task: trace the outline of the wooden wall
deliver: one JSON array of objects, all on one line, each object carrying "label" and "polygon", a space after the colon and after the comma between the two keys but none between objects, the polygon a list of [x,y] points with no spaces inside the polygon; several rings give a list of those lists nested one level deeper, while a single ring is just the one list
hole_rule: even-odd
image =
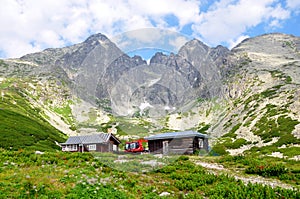
[{"label": "wooden wall", "polygon": [[[199,141],[201,139],[203,140],[203,147],[207,152],[208,150],[208,139],[197,138],[192,137],[190,138],[180,138],[170,139],[150,140],[149,139],[148,144],[150,152],[156,154],[161,154],[165,153],[170,154],[193,154],[197,149],[200,150]],[[167,146],[169,148],[165,149],[164,150],[164,146],[166,147]],[[167,143],[164,144],[164,142],[169,142],[166,144]]]},{"label": "wooden wall", "polygon": [[[96,150],[94,151],[90,151],[93,152],[113,152],[113,145],[117,145],[117,150],[118,152],[118,147],[119,143],[114,141],[110,141],[106,143],[98,143],[96,144],[95,142],[96,148]],[[77,150],[72,152],[89,152],[88,145],[93,145],[92,143],[90,144],[86,144],[82,145],[76,144],[77,146]]]}]

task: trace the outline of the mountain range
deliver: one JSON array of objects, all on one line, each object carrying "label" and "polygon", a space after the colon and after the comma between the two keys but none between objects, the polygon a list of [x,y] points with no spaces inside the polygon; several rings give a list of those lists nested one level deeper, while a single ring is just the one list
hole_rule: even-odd
[{"label": "mountain range", "polygon": [[[114,132],[124,139],[141,137],[158,132],[188,130],[196,130],[210,135],[212,145],[218,153],[229,153],[235,155],[254,151],[269,155],[276,154],[283,157],[300,158],[299,147],[300,135],[300,37],[277,33],[263,35],[245,40],[230,50],[222,46],[212,48],[196,39],[187,42],[175,53],[165,54],[158,51],[148,62],[138,55],[131,57],[122,51],[104,35],[99,33],[91,36],[81,43],[62,48],[50,49],[13,59],[5,59],[0,61],[0,77],[2,102],[0,103],[1,109],[27,116],[24,106],[31,110],[35,110],[32,120],[50,124],[64,134],[69,135],[99,131]],[[0,140],[7,140],[8,130]],[[6,143],[5,147],[14,147]],[[58,133],[57,137],[65,137]],[[12,128],[8,126],[2,128]]]}]

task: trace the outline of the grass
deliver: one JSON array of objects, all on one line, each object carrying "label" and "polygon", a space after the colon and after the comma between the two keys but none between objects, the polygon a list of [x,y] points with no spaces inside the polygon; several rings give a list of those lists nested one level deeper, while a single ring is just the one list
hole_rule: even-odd
[{"label": "grass", "polygon": [[279,90],[282,85],[277,85],[279,86],[275,86],[266,90],[262,92],[261,91],[261,96],[264,98],[269,98],[271,99],[277,96],[274,95],[277,94],[278,88]]},{"label": "grass", "polygon": [[199,124],[197,128],[197,132],[199,132],[203,134],[207,134],[207,130],[212,126],[209,124],[207,124],[203,122]]},{"label": "grass", "polygon": [[[299,121],[291,118],[288,114],[290,112],[286,106],[287,105],[281,105],[267,104],[262,110],[262,117],[256,122],[254,126],[251,130],[254,134],[260,136],[264,143],[270,142],[273,138],[278,137],[278,141],[269,146],[259,147],[254,147],[245,153],[257,153],[263,155],[270,155],[274,152],[282,152],[284,156],[291,158],[300,154],[295,147],[289,147],[292,144],[300,144],[300,139],[298,139],[291,133],[295,130],[295,126],[299,124]],[[233,126],[229,132],[225,134],[219,139],[218,143],[213,146],[213,154],[217,154],[222,155],[228,154],[226,150],[229,149],[237,149],[241,147],[250,143],[243,139],[236,139],[237,137],[236,131],[237,131],[243,123],[238,123]],[[244,118],[244,126],[249,127],[255,116],[250,110]],[[252,97],[247,99],[245,107],[249,107],[248,104],[257,97]],[[285,144],[287,147],[286,149],[278,149]],[[231,121],[227,122],[231,124]]]},{"label": "grass", "polygon": [[135,121],[129,118],[130,119],[123,117],[116,117],[115,119],[117,120],[119,124],[117,127],[118,131],[118,134],[123,135],[136,135],[141,137],[146,136],[147,136],[149,131],[148,128],[150,124],[142,119],[136,119]]},{"label": "grass", "polygon": [[243,123],[239,123],[234,126],[232,128],[228,133],[222,136],[223,137],[237,138],[236,137],[237,135],[235,133],[240,127],[242,124]]},{"label": "grass", "polygon": [[240,138],[238,139],[237,139],[233,142],[228,142],[224,143],[225,147],[228,149],[237,149],[246,144],[247,144],[247,141],[245,139],[241,138]]},{"label": "grass", "polygon": [[299,150],[300,148],[298,147],[286,147],[288,148],[282,148],[277,150],[282,153],[283,153],[283,155],[288,157],[291,158],[295,156],[299,156],[300,154],[300,150]]},{"label": "grass", "polygon": [[289,116],[283,115],[279,116],[276,120],[276,118],[272,118],[273,110],[271,110],[268,112],[255,124],[256,130],[254,130],[254,134],[262,137],[262,139],[266,139],[274,137],[280,137],[280,138],[277,145],[280,145],[294,143],[299,143],[299,140],[298,140],[293,136],[291,134],[297,124],[299,124],[299,121],[291,119]]},{"label": "grass", "polygon": [[13,149],[15,150],[23,148],[30,148],[41,151],[59,149],[55,142],[64,142],[66,136],[52,126],[42,117],[43,113],[41,109],[32,107],[26,97],[21,88],[9,86],[11,87],[4,89],[5,94],[3,98],[4,99],[0,99],[0,143],[1,147],[8,149]]},{"label": "grass", "polygon": [[299,188],[300,176],[300,166],[297,161],[293,160],[282,159],[273,157],[253,155],[254,153],[249,155],[237,156],[231,156],[229,155],[220,157],[214,161],[221,163],[227,168],[233,171],[238,169],[242,170],[242,173],[247,174],[254,174],[270,178],[279,180],[283,182]]},{"label": "grass", "polygon": [[[161,198],[160,193],[167,192],[170,194],[165,198],[284,198],[299,198],[300,194],[298,189],[293,190],[278,188],[273,188],[258,184],[244,184],[241,180],[237,180],[227,175],[223,174],[216,175],[208,172],[202,167],[193,163],[190,158],[194,159],[199,157],[179,156],[173,162],[155,170],[146,173],[126,172],[110,167],[89,153],[78,153],[46,152],[45,154],[39,155],[27,150],[11,151],[0,149],[0,188],[0,198],[105,198]],[[226,160],[220,159],[223,163],[232,162],[240,162],[244,163],[248,161],[241,159],[231,159],[225,155]],[[145,156],[136,156],[144,160]],[[108,157],[112,154],[103,154]],[[210,159],[212,162],[216,159]]]},{"label": "grass", "polygon": [[65,122],[71,125],[74,124],[74,121],[71,108],[70,106],[73,102],[70,100],[69,99],[67,103],[60,107],[55,107],[53,108],[54,112],[58,113]]}]

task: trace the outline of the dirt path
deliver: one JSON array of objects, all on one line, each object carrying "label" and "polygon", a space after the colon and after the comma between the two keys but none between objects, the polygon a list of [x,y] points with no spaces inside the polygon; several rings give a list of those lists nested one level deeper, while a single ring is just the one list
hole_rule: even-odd
[{"label": "dirt path", "polygon": [[223,167],[223,165],[214,163],[203,162],[199,161],[195,161],[196,166],[197,165],[200,165],[205,168],[209,170],[208,171],[214,174],[227,174],[230,176],[234,177],[235,179],[243,181],[246,184],[250,183],[249,182],[253,184],[257,183],[265,185],[268,185],[274,188],[275,187],[279,187],[287,189],[292,189],[296,188],[291,185],[281,182],[280,181],[275,179],[265,178],[261,176],[256,176],[244,174],[240,174],[238,170],[236,171],[231,170]]}]

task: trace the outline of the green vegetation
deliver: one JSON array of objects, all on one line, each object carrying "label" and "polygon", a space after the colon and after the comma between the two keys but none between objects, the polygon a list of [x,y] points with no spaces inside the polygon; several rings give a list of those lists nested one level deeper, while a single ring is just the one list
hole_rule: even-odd
[{"label": "green vegetation", "polygon": [[295,49],[295,45],[293,41],[284,41],[282,45],[283,47],[287,46],[291,48],[291,49]]},{"label": "green vegetation", "polygon": [[228,142],[224,143],[225,147],[229,149],[237,149],[246,144],[247,144],[247,141],[245,139],[241,138],[240,138],[238,139],[237,139],[233,142]]},{"label": "green vegetation", "polygon": [[232,129],[226,134],[222,136],[224,137],[236,138],[236,136],[235,132],[239,129],[242,124],[243,123],[239,123],[234,126],[233,125]]},{"label": "green vegetation", "polygon": [[111,103],[110,105],[110,100],[108,99],[98,99],[97,97],[96,102],[96,103],[98,107],[103,109],[105,111],[110,113],[112,112]]},{"label": "green vegetation", "polygon": [[7,64],[2,60],[0,58],[0,66],[4,68],[7,68],[8,66],[8,64]]},{"label": "green vegetation", "polygon": [[279,87],[282,87],[282,85],[278,85],[276,86],[275,86],[266,90],[262,92],[261,93],[262,97],[265,98],[269,98],[271,99],[275,97],[275,94],[277,94],[277,90],[281,88]]},{"label": "green vegetation", "polygon": [[[280,137],[280,139],[277,144],[278,145],[288,144],[292,143],[296,143],[300,142],[296,140],[291,134],[297,124],[299,124],[299,121],[292,119],[288,116],[284,114],[288,111],[284,108],[278,107],[274,105],[270,104],[269,104],[265,107],[266,111],[266,112],[264,116],[255,124],[254,134],[262,137],[262,139],[269,139],[275,137]],[[278,116],[279,114],[279,117],[275,117],[273,116]]]},{"label": "green vegetation", "polygon": [[9,81],[5,84],[16,85],[8,87],[0,91],[4,93],[4,95],[0,100],[0,142],[0,146],[7,149],[10,148],[14,150],[25,148],[30,148],[41,151],[59,149],[55,142],[65,142],[65,136],[59,131],[52,126],[42,117],[43,113],[41,109],[32,107],[27,99],[20,86],[23,86],[19,83],[14,83]]},{"label": "green vegetation", "polygon": [[219,142],[217,142],[212,148],[211,152],[209,153],[214,156],[219,156],[229,154],[226,150],[226,148],[224,144]]},{"label": "green vegetation", "polygon": [[257,174],[266,177],[276,176],[280,176],[285,174],[288,172],[284,165],[282,164],[266,164],[268,165],[260,164],[253,164],[248,167],[245,172],[248,174]]},{"label": "green vegetation", "polygon": [[[292,83],[292,78],[281,71],[279,70],[276,70],[272,71],[268,71],[270,72],[272,77],[275,78],[283,79],[286,84],[288,84]],[[285,68],[287,65],[284,65]]]},{"label": "green vegetation", "polygon": [[[300,194],[299,190],[293,190],[278,188],[272,188],[266,185],[254,184],[249,183],[246,185],[241,181],[227,175],[223,174],[216,175],[208,172],[202,167],[191,162],[187,156],[182,156],[171,163],[157,170],[153,170],[147,173],[126,172],[109,167],[101,160],[97,159],[89,153],[76,153],[50,152],[40,155],[35,154],[29,151],[8,151],[0,149],[0,180],[0,198],[109,198],[161,198],[160,193],[167,192],[169,195],[164,198],[273,198],[299,198]],[[233,160],[237,162],[246,162],[243,158]],[[221,159],[225,164],[229,160],[227,156],[227,160]],[[284,175],[288,174],[286,171]]]},{"label": "green vegetation", "polygon": [[123,117],[117,117],[116,120],[118,121],[119,125],[117,126],[118,132],[119,133],[123,135],[137,135],[141,137],[148,135],[148,129],[151,124],[148,122],[140,118],[141,119],[137,119],[134,121],[130,119]]},{"label": "green vegetation", "polygon": [[200,104],[206,101],[207,99],[199,97],[196,99],[196,102]]},{"label": "green vegetation", "polygon": [[204,133],[202,134],[207,134],[207,130],[212,126],[209,124],[205,124],[204,122],[202,123],[201,123],[198,125],[197,132]]},{"label": "green vegetation", "polygon": [[243,103],[244,105],[244,110],[242,111],[245,111],[249,109],[250,107],[249,105],[251,101],[252,103],[253,101],[257,103],[258,102],[260,101],[260,96],[259,94],[256,94],[252,95],[246,99]]},{"label": "green vegetation", "polygon": [[73,125],[74,121],[72,114],[72,111],[70,107],[70,105],[73,103],[70,99],[67,103],[60,107],[57,107],[53,108],[54,111],[60,115],[61,115],[62,120],[63,120],[67,123],[71,125],[72,123]]},{"label": "green vegetation", "polygon": [[229,155],[221,157],[218,162],[233,170],[240,168],[244,168],[243,171],[246,174],[254,174],[266,177],[280,180],[291,185],[298,186],[300,181],[300,166],[297,161],[293,160],[286,160],[278,158],[272,157],[261,157],[253,155],[254,153],[250,155],[238,156],[229,156]]}]

